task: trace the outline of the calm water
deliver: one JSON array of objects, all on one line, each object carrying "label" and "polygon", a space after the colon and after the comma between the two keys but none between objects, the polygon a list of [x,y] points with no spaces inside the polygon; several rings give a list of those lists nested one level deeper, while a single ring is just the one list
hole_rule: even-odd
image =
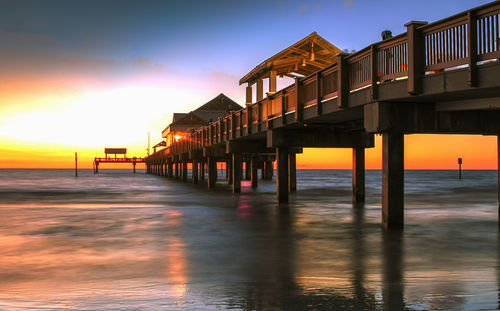
[{"label": "calm water", "polygon": [[500,282],[500,241],[497,220],[497,171],[466,171],[461,182],[453,171],[406,171],[406,226],[403,234],[383,234],[380,224],[381,180],[380,171],[367,171],[367,202],[362,209],[352,207],[350,170],[298,171],[298,193],[292,196],[289,208],[279,208],[275,202],[275,185],[271,182],[261,183],[256,191],[250,190],[248,181],[243,183],[243,194],[232,196],[225,181],[219,179],[216,191],[208,191],[204,184],[194,185],[140,173],[134,175],[128,170],[103,170],[98,176],[82,169],[77,179],[72,170],[0,170],[0,310],[301,310],[490,310],[499,308]]}]

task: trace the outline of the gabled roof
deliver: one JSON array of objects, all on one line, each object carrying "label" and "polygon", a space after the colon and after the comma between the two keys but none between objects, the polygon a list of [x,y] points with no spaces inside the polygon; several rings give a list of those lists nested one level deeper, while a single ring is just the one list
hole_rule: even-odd
[{"label": "gabled roof", "polygon": [[244,108],[222,93],[217,96],[205,104],[195,110],[188,113],[174,113],[172,123],[167,126],[162,132],[162,137],[166,138],[169,132],[187,132],[192,129],[208,124],[210,122],[215,121],[219,118],[225,116],[229,111],[238,110]]},{"label": "gabled roof", "polygon": [[180,120],[188,115],[188,113],[173,113],[173,118],[172,122],[175,122],[180,121]]},{"label": "gabled roof", "polygon": [[198,112],[219,111],[225,111],[227,112],[233,110],[238,110],[243,108],[234,101],[222,93],[220,93],[220,94],[208,102],[196,109],[194,112]]},{"label": "gabled roof", "polygon": [[253,84],[256,80],[268,77],[271,70],[276,71],[276,75],[286,75],[292,77],[296,77],[292,73],[306,76],[318,71],[332,64],[336,61],[336,55],[343,51],[320,36],[315,31],[313,33],[285,49],[265,60],[240,79],[239,84],[248,83]]}]

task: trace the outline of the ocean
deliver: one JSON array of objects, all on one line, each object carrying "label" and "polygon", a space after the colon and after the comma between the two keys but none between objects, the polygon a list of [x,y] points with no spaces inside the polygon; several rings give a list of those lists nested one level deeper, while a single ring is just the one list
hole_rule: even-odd
[{"label": "ocean", "polygon": [[259,188],[252,191],[249,181],[243,181],[241,195],[233,195],[226,181],[220,177],[214,190],[208,190],[205,183],[196,185],[129,170],[101,170],[97,175],[90,170],[80,170],[77,178],[72,170],[27,170],[1,169],[0,174],[0,310],[374,310],[498,310],[500,303],[500,239],[498,222],[497,171],[464,171],[462,180],[458,180],[456,171],[405,171],[405,231],[386,234],[381,228],[381,171],[368,169],[366,179],[367,197],[364,206],[352,206],[351,172],[347,170],[299,170],[297,174],[297,193],[291,195],[289,205],[277,205],[274,181],[260,181]]}]

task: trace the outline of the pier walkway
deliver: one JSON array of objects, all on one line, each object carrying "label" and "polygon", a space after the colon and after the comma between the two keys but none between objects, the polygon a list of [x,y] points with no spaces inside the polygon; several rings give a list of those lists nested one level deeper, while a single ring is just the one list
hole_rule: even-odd
[{"label": "pier walkway", "polygon": [[[228,179],[236,194],[241,188],[242,161],[247,161],[247,171],[251,173],[252,186],[257,187],[257,169],[268,166],[266,177],[273,161],[277,159],[277,198],[280,203],[288,202],[289,191],[295,191],[295,154],[307,147],[340,148],[353,148],[353,202],[363,202],[365,194],[365,148],[374,147],[374,134],[382,134],[383,163],[382,174],[382,223],[386,229],[402,229],[404,222],[404,135],[418,133],[500,135],[500,41],[499,24],[500,0],[430,24],[413,20],[406,24],[407,32],[371,45],[355,53],[336,55],[335,62],[304,77],[297,77],[294,84],[281,90],[276,91],[276,75],[280,73],[272,67],[258,66],[243,78],[240,83],[248,83],[246,107],[199,128],[145,159],[148,172],[171,177],[178,176],[181,169],[183,180],[187,174],[187,163],[191,163],[193,182],[198,182],[199,172],[208,167],[208,187],[214,187],[217,162],[226,162],[231,172]],[[301,60],[303,64],[321,67],[318,63],[319,55],[315,58],[312,40],[309,56]],[[269,78],[269,93],[264,97],[262,93],[262,81]],[[252,98],[252,87],[255,83],[257,90],[256,102]]]}]

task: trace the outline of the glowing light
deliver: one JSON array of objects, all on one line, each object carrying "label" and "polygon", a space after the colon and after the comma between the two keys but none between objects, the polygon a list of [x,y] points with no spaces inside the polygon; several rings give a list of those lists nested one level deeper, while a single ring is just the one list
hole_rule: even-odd
[{"label": "glowing light", "polygon": [[181,136],[179,135],[175,135],[174,139],[175,137],[175,141],[177,141],[181,139]]}]

